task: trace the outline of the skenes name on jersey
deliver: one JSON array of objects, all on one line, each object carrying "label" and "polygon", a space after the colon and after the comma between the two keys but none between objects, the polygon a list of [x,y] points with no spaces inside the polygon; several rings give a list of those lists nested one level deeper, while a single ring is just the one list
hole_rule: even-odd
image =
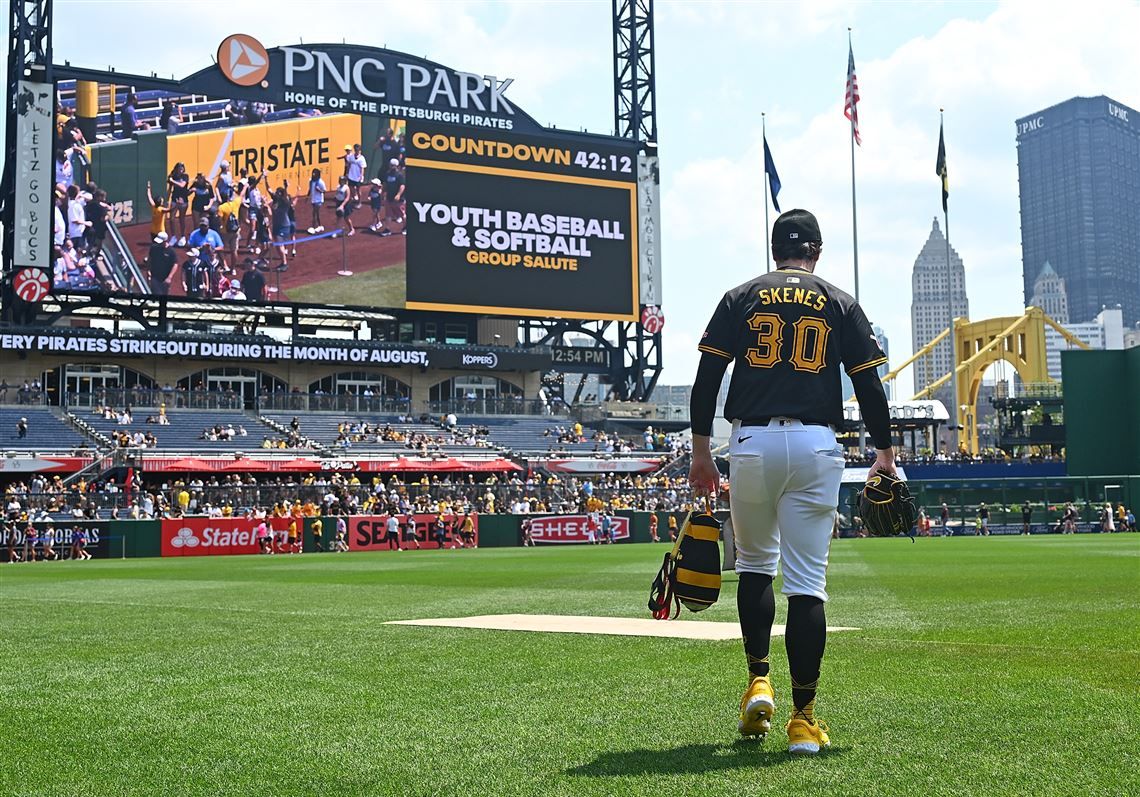
[{"label": "skenes name on jersey", "polygon": [[851,375],[887,362],[863,310],[850,295],[806,270],[787,268],[762,275],[725,293],[697,347],[703,352],[735,361],[724,417],[730,421],[782,416],[839,427],[842,422],[841,366]]}]

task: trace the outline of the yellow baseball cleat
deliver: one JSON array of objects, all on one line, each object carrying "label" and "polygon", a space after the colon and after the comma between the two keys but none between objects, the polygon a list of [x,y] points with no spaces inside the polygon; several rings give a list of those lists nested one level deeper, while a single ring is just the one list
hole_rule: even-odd
[{"label": "yellow baseball cleat", "polygon": [[815,755],[822,749],[830,746],[830,740],[825,723],[812,719],[806,718],[802,713],[795,712],[786,727],[789,743],[789,753],[799,755]]},{"label": "yellow baseball cleat", "polygon": [[769,677],[754,676],[751,680],[748,688],[741,699],[738,729],[741,735],[747,737],[765,737],[771,728],[771,721],[775,708],[774,694]]}]

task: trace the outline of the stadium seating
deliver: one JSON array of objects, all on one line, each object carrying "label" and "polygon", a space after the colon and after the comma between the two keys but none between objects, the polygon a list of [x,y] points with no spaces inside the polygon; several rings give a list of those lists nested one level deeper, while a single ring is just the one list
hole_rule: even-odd
[{"label": "stadium seating", "polygon": [[[432,438],[446,433],[439,426],[429,423],[401,423],[395,415],[348,414],[333,412],[308,412],[303,413],[268,413],[261,416],[287,429],[294,416],[300,418],[300,433],[318,444],[334,449],[340,449],[335,444],[339,433],[338,426],[346,421],[361,422],[381,426],[389,425],[407,436],[420,433]],[[359,442],[350,444],[350,450],[366,451],[371,454],[414,455],[418,450],[409,448],[404,442]],[[487,456],[497,453],[495,449],[461,444],[442,444],[438,447],[440,452],[449,456]]]},{"label": "stadium seating", "polygon": [[[6,406],[0,408],[0,451],[33,451],[37,452],[58,451],[69,451],[89,442],[66,422],[45,407]],[[27,418],[28,432],[25,438],[19,439],[17,435],[17,423],[21,417]]]},{"label": "stadium seating", "polygon": [[[261,449],[264,437],[280,438],[279,434],[258,421],[257,417],[239,410],[187,409],[174,409],[167,412],[169,424],[146,424],[148,415],[157,415],[157,411],[140,408],[133,413],[132,424],[125,426],[99,415],[91,414],[89,410],[76,409],[75,413],[77,417],[87,422],[99,432],[107,436],[125,430],[133,433],[137,431],[152,432],[158,439],[157,450],[194,451],[223,454],[235,451],[249,451]],[[200,439],[205,428],[217,425],[225,427],[231,424],[237,429],[244,426],[248,434],[225,441],[212,441]]]},{"label": "stadium seating", "polygon": [[[178,129],[179,133],[197,132],[228,127],[230,123],[224,110],[230,101],[226,99],[211,99],[196,95],[186,95],[163,90],[143,90],[135,92],[138,103],[136,110],[139,121],[157,126],[161,116],[163,100],[171,98],[178,104],[182,119]],[[96,134],[105,137],[110,135],[112,130],[117,130],[119,106],[125,97],[125,92],[121,87],[116,95],[116,106],[114,111],[104,111],[96,115]],[[57,86],[62,107],[69,110],[75,108],[75,81],[69,80],[60,82]],[[297,109],[288,108],[272,111],[265,116],[266,122],[295,118],[298,114]],[[105,103],[106,97],[102,97],[100,101]]]},{"label": "stadium seating", "polygon": [[[559,443],[553,429],[559,426],[567,428],[573,424],[565,418],[529,417],[480,417],[478,422],[489,429],[491,442],[517,454],[545,454],[553,448],[562,449],[571,454],[588,454],[594,452],[595,443],[591,441],[576,443]],[[591,429],[586,431],[588,437],[592,433]],[[546,430],[551,430],[551,435],[546,435]]]}]

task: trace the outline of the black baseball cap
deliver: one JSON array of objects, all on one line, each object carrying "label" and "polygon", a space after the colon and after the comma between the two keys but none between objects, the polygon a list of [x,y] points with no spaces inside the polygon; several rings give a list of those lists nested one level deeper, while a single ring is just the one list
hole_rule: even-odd
[{"label": "black baseball cap", "polygon": [[811,212],[801,209],[794,209],[784,213],[778,217],[773,226],[772,233],[772,244],[783,243],[799,243],[812,242],[823,243],[817,219]]}]

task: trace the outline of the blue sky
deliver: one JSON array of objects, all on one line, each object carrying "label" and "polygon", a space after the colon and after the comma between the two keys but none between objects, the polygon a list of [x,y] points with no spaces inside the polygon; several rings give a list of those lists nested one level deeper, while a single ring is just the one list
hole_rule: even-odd
[{"label": "blue sky", "polygon": [[[783,182],[781,206],[811,208],[820,219],[825,245],[819,273],[849,291],[853,284],[849,134],[842,110],[847,58],[847,27],[853,27],[863,145],[857,152],[861,297],[868,314],[890,337],[892,363],[910,355],[910,270],[936,215],[941,215],[939,183],[934,173],[939,107],[944,107],[951,188],[951,240],[965,261],[972,318],[1019,314],[1023,306],[1014,119],[1076,95],[1106,94],[1134,108],[1140,107],[1140,3],[1123,0],[1072,2],[671,2],[656,0],[656,53],[663,220],[665,384],[691,383],[697,361],[696,342],[721,292],[764,269],[761,112],[767,113],[768,140]],[[262,2],[230,3],[55,0],[54,57],[78,65],[183,76],[208,64],[222,38],[233,32],[251,33],[268,46],[342,39],[421,55],[458,69],[516,79],[508,96],[538,120],[569,129],[609,132],[613,124],[610,2],[563,0],[556,2]]]}]

